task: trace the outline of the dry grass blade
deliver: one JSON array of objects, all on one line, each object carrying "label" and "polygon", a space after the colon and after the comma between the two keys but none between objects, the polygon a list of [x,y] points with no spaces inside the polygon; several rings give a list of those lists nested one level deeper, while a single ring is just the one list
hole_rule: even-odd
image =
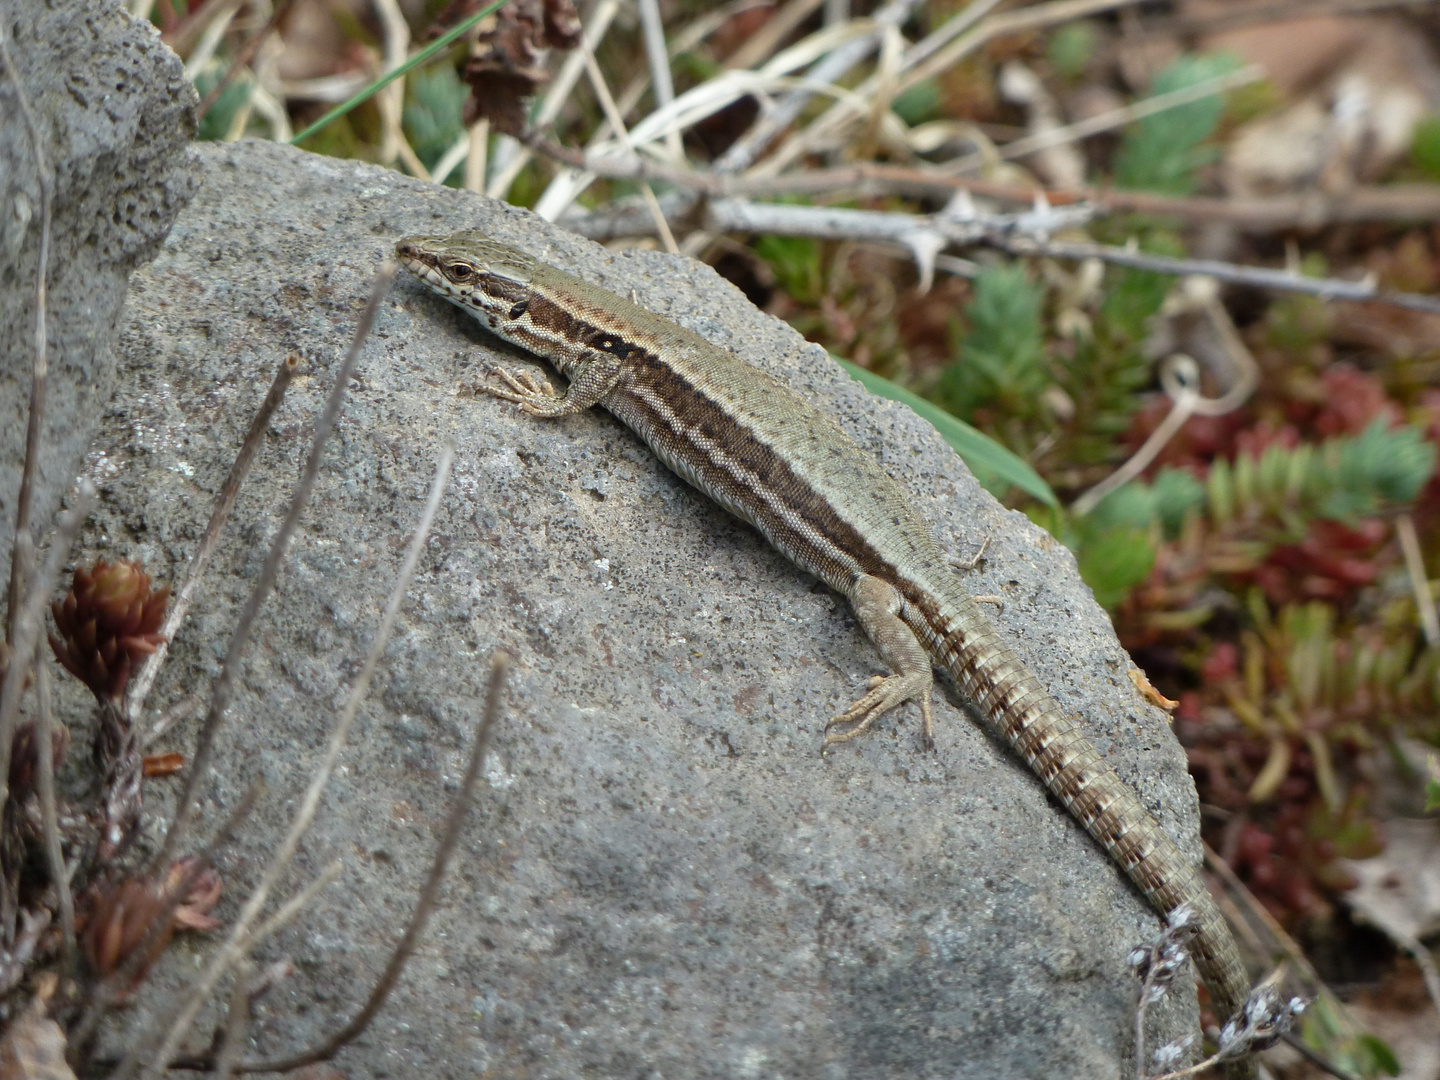
[{"label": "dry grass blade", "polygon": [[[901,76],[890,90],[897,94],[944,71],[994,38],[1030,31],[1119,8],[1136,5],[1141,0],[1058,0],[990,16],[966,31],[956,32],[958,26],[971,26],[968,8],[906,52],[901,61]],[[842,98],[811,123],[779,144],[771,155],[752,170],[763,175],[774,175],[821,144],[835,139],[843,129],[861,117],[883,82],[877,73],[864,80],[851,95]]]},{"label": "dry grass blade", "polygon": [[[316,768],[287,834],[233,924],[222,947],[190,985],[168,1031],[152,1055],[150,1069],[159,1068],[155,1063],[168,1062],[229,964],[246,951],[253,936],[250,930],[313,820],[323,794],[388,641],[447,484],[454,448],[446,445],[438,464],[431,490],[370,649],[334,727],[320,765]],[[392,263],[381,273],[386,288],[395,268]],[[132,1071],[117,1071],[116,1080],[132,1075]],[[385,290],[377,286],[371,305]]]},{"label": "dry grass blade", "polygon": [[[658,0],[637,0],[651,81],[657,106],[663,107],[673,101],[675,94],[669,63],[668,53]],[[677,160],[683,158],[683,149],[678,131],[667,135],[667,149],[671,157]]]},{"label": "dry grass blade", "polygon": [[48,668],[44,662],[45,644],[37,643],[36,660],[37,720],[36,758],[37,792],[41,809],[43,838],[48,868],[59,908],[62,932],[63,954],[66,967],[73,971],[76,957],[76,940],[74,906],[59,833],[54,777],[54,758],[51,752],[54,725]]},{"label": "dry grass blade", "polygon": [[17,505],[8,594],[8,640],[13,647],[18,639],[18,625],[23,598],[31,570],[26,552],[21,545],[21,536],[31,541],[31,516],[35,473],[38,467],[39,445],[48,378],[47,293],[53,178],[39,130],[9,51],[5,29],[0,25],[0,62],[13,82],[16,99],[30,143],[39,191],[39,237],[35,286],[35,351],[28,414],[25,452],[17,498]]},{"label": "dry grass blade", "polygon": [[[578,49],[568,55],[548,89],[532,122],[538,128],[546,128],[559,116],[584,69],[584,56]],[[504,199],[515,181],[531,159],[531,150],[507,135],[497,140],[494,173],[485,186],[485,194],[492,198]],[[619,0],[600,0],[583,31],[583,45],[592,51],[599,46],[619,9]]]},{"label": "dry grass blade", "polygon": [[[760,119],[715,162],[715,170],[722,173],[743,171],[760,156],[776,137],[794,122],[813,98],[814,91],[806,88],[791,93],[762,115]],[[916,5],[914,0],[893,0],[870,18],[876,27],[875,31],[836,49],[814,66],[805,81],[822,85],[836,82],[878,48],[884,27],[897,27],[904,23]],[[994,0],[981,0],[982,4],[993,6]]]},{"label": "dry grass blade", "polygon": [[[1411,514],[1400,514],[1396,520],[1396,532],[1402,551],[1422,630],[1428,646],[1433,648],[1440,644],[1440,614],[1437,614],[1436,600],[1430,589],[1421,546]],[[1440,998],[1436,998],[1436,1009],[1440,1012]]]},{"label": "dry grass blade", "polygon": [[290,539],[309,500],[319,469],[325,444],[334,427],[363,344],[397,269],[393,262],[387,261],[375,278],[368,301],[319,420],[303,474],[233,634],[222,669],[213,689],[210,706],[203,724],[187,780],[176,806],[175,816],[156,864],[162,866],[170,861],[189,823],[199,784],[207,774],[214,751],[214,741],[232,693],[235,676],[248,642],[255,618],[273,586]]},{"label": "dry grass blade", "polygon": [[471,805],[491,732],[499,712],[508,666],[508,656],[498,651],[493,658],[484,712],[476,731],[466,773],[447,820],[446,829],[432,863],[432,867],[405,932],[365,1006],[349,1024],[319,1046],[280,1061],[245,1063],[236,1071],[257,1072],[288,1072],[316,1062],[327,1060],[364,1030],[383,1005],[423,933]]},{"label": "dry grass blade", "polygon": [[248,66],[259,48],[276,28],[294,0],[279,0],[267,22],[245,44],[229,65],[221,79],[214,85],[201,102],[196,113],[197,117],[203,119],[240,72]]},{"label": "dry grass blade", "polygon": [[176,591],[165,623],[161,629],[163,639],[132,682],[126,701],[131,717],[138,717],[168,652],[169,644],[182,625],[220,535],[233,509],[240,489],[252,465],[273,415],[280,404],[301,362],[300,353],[290,353],[282,362],[252,422],[223,485],[217,502],[196,550],[186,570],[186,576]]},{"label": "dry grass blade", "polygon": [[944,164],[945,171],[963,172],[983,166],[994,157],[1004,161],[1013,160],[1123,127],[1137,120],[1143,119],[1257,82],[1265,77],[1264,69],[1256,64],[1174,91],[1161,94],[1066,125],[1056,127],[1017,139],[996,148],[995,155],[977,152]]}]

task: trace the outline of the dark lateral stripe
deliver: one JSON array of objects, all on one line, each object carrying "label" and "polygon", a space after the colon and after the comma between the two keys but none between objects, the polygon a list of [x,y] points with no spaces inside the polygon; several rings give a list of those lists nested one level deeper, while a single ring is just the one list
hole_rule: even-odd
[{"label": "dark lateral stripe", "polygon": [[629,361],[639,375],[627,398],[646,413],[639,421],[661,445],[652,448],[679,460],[681,475],[709,493],[721,493],[739,515],[754,523],[785,554],[823,577],[838,578],[861,572],[892,582],[907,602],[929,624],[937,641],[944,635],[945,615],[927,589],[909,580],[777,452],[674,366],[662,360],[645,330],[612,325],[606,328],[575,314],[576,304],[539,286],[531,289],[527,307],[512,325],[499,327],[526,348],[548,355],[582,346],[611,353]]},{"label": "dark lateral stripe", "polygon": [[674,458],[680,459],[706,485],[740,508],[783,551],[822,574],[829,565],[840,571],[852,567],[862,573],[896,581],[896,570],[830,503],[776,451],[705,391],[647,349],[632,345],[631,361],[639,378],[627,396],[647,412],[646,424]]}]

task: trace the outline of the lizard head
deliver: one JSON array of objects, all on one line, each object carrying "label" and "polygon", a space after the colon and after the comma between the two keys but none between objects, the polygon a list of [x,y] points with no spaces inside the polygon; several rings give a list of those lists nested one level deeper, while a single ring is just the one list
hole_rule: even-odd
[{"label": "lizard head", "polygon": [[474,230],[443,236],[409,236],[396,243],[395,251],[401,265],[458,305],[478,310],[508,310],[528,295],[537,263],[533,257],[516,248],[491,239]]}]

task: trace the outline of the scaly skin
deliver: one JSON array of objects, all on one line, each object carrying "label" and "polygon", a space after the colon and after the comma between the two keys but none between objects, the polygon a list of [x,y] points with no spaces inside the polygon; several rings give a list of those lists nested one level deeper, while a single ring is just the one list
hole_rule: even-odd
[{"label": "scaly skin", "polygon": [[[571,384],[562,398],[531,376],[497,372],[500,382],[481,388],[540,417],[561,417],[599,404],[629,426],[679,475],[756,528],[787,557],[846,596],[893,675],[872,680],[869,692],[832,723],[828,744],[857,736],[887,710],[912,699],[920,706],[927,737],[931,733],[932,658],[948,671],[989,722],[1164,916],[1187,904],[1198,931],[1189,950],[1222,1018],[1234,1015],[1246,998],[1249,982],[1228,927],[1194,866],[1008,645],[974,600],[961,588],[928,527],[909,510],[910,496],[826,416],[772,376],[645,308],[472,231],[445,237],[409,237],[396,245],[400,262],[434,290],[472,314],[494,333],[554,363]],[[1254,1077],[1253,1063],[1230,1064],[1231,1080]]]}]

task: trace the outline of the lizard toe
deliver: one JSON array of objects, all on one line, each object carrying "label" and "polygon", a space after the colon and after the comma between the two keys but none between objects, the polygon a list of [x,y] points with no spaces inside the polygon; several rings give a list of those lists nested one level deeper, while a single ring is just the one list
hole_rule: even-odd
[{"label": "lizard toe", "polygon": [[[825,745],[829,746],[853,739],[868,730],[878,717],[909,700],[916,700],[921,706],[926,738],[931,738],[931,721],[929,705],[930,680],[927,671],[924,675],[900,674],[873,677],[869,682],[869,691],[843,713],[833,718],[826,726]],[[838,731],[831,730],[842,725],[851,725]]]}]

